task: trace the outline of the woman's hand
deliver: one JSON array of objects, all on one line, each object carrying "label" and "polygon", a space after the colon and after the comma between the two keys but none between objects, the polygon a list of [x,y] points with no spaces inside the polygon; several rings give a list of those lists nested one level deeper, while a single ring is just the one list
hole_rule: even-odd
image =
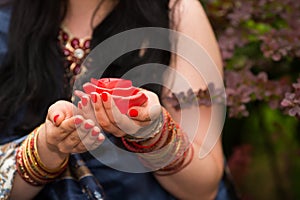
[{"label": "woman's hand", "polygon": [[[41,158],[45,165],[49,167],[53,167],[59,165],[59,160],[62,161],[71,153],[79,153],[94,149],[98,147],[104,140],[104,136],[99,132],[101,132],[100,128],[96,126],[92,120],[87,118],[80,115],[75,115],[72,113],[77,113],[77,109],[72,103],[65,101],[58,101],[49,108],[47,117],[44,125],[41,126],[38,138],[38,148]],[[56,158],[57,162],[53,162],[54,158]],[[48,159],[52,157],[51,154],[53,159]]]},{"label": "woman's hand", "polygon": [[[39,160],[36,155],[32,157],[44,165],[47,169],[51,170],[60,171],[59,168],[63,170],[65,167],[65,162],[70,153],[78,153],[93,149],[99,146],[104,141],[104,137],[100,132],[100,128],[96,126],[93,121],[80,115],[73,115],[77,112],[77,108],[72,103],[65,101],[58,101],[50,107],[44,124],[34,131],[37,137],[35,141],[31,139],[29,142],[33,141],[37,146],[26,150],[27,146],[21,146],[23,150],[29,151],[38,150],[33,154],[37,153]],[[14,186],[11,195],[12,199],[31,199],[43,188],[30,185],[19,173],[16,173],[14,181]],[[19,192],[21,191],[26,191],[26,194]],[[32,152],[28,154],[34,153]]]},{"label": "woman's hand", "polygon": [[[93,92],[89,95],[85,93],[80,91],[76,91],[75,94],[82,100],[77,104],[83,116],[87,116],[96,120],[99,124],[102,129],[112,134],[117,137],[121,137],[127,134],[133,135],[138,132],[144,127],[149,126],[158,118],[162,111],[157,95],[154,93],[146,90],[142,90],[138,93],[144,93],[148,99],[145,103],[140,106],[134,106],[128,109],[128,111],[126,114],[122,114],[118,108],[115,103],[115,99],[114,95],[104,92],[100,94]],[[123,98],[124,102],[128,102],[127,99],[128,97],[118,97],[118,99]]]}]

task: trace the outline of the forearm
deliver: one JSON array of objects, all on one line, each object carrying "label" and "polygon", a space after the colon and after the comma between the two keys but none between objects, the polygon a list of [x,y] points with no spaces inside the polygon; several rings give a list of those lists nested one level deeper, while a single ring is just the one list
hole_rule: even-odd
[{"label": "forearm", "polygon": [[174,174],[169,176],[165,176],[155,175],[157,179],[164,188],[176,197],[180,199],[214,199],[217,191],[218,185],[222,176],[223,168],[222,160],[218,156],[219,147],[217,147],[204,158],[200,159],[199,156],[200,145],[193,144],[194,152],[193,156],[193,160],[185,168],[178,172]]},{"label": "forearm", "polygon": [[[154,172],[155,176],[165,189],[175,196],[181,199],[198,199],[200,195],[204,199],[212,199],[215,195],[223,170],[223,154],[220,139],[212,146],[203,142],[209,125],[209,117],[203,117],[196,130],[196,136],[190,144],[188,136],[175,120],[179,121],[178,113],[173,112],[174,120],[168,112],[163,111],[164,115],[163,124],[161,132],[152,139],[148,139],[145,141],[138,142],[139,146],[135,142],[127,141],[123,141],[126,147],[131,151],[145,153],[140,155],[145,165],[153,170],[160,169]],[[200,159],[199,156],[200,148],[207,148],[208,155]],[[202,108],[201,110],[204,115],[209,116],[210,109]]]},{"label": "forearm", "polygon": [[[163,187],[175,196],[181,199],[214,199],[221,177],[223,173],[223,167],[224,163],[222,146],[220,136],[215,145],[211,146],[211,145],[204,142],[209,130],[211,119],[210,120],[211,112],[211,107],[191,107],[189,112],[193,112],[195,108],[198,109],[202,116],[198,123],[197,127],[197,131],[195,136],[191,144],[194,150],[193,161],[183,169],[177,173],[170,176],[156,176],[157,180],[161,183]],[[176,111],[171,107],[167,105],[167,109],[171,114],[173,118],[177,123],[180,122],[181,117],[179,112]],[[199,155],[200,149],[209,152],[205,157],[200,159]],[[178,131],[184,131],[182,128]]]},{"label": "forearm", "polygon": [[[24,200],[31,199],[38,194],[38,192],[44,187],[38,187],[30,185],[30,184],[23,180],[21,176],[16,172],[13,183],[13,187],[11,193],[10,199],[13,200],[23,199]],[[25,191],[27,192],[24,192]]]},{"label": "forearm", "polygon": [[[39,132],[36,143],[38,152],[36,152],[39,156],[39,162],[43,163],[43,166],[45,166],[49,169],[54,169],[59,167],[63,162],[66,158],[66,156],[52,150],[49,146],[46,141],[44,125],[42,125]],[[38,193],[43,187],[43,185],[38,186],[28,183],[28,179],[26,180],[24,178],[24,173],[21,177],[22,172],[19,165],[19,172],[16,171],[11,192],[11,196],[10,199],[31,199],[38,194]],[[24,167],[26,170],[27,175],[25,177],[28,175],[32,177],[36,177],[32,175],[38,168],[38,164],[34,164],[30,161],[30,157],[24,158],[26,156],[20,156],[16,155],[16,163],[19,164],[21,158]],[[31,156],[35,156],[33,151],[32,154],[28,153],[28,149],[24,144],[18,148],[23,148],[23,155],[25,152]],[[30,137],[32,136],[28,136],[25,140],[25,144],[27,140],[31,142]],[[29,143],[32,145],[33,147],[33,143]],[[18,153],[21,155],[17,150],[17,155]],[[57,176],[60,174],[58,172]],[[47,180],[44,181],[47,182]]]}]

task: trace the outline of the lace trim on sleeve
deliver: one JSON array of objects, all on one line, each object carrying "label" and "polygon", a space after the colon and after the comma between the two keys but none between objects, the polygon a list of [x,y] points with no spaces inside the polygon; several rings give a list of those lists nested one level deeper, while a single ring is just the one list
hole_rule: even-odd
[{"label": "lace trim on sleeve", "polygon": [[9,199],[11,188],[12,190],[13,181],[16,170],[15,159],[16,149],[20,142],[19,143],[19,140],[4,145],[0,145],[0,199],[5,199],[3,200]]}]

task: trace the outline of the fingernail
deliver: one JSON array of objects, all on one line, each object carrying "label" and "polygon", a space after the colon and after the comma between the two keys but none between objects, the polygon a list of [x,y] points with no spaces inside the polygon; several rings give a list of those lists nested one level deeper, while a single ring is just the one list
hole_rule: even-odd
[{"label": "fingernail", "polygon": [[78,102],[78,108],[81,109],[82,109],[82,103],[80,102]]},{"label": "fingernail", "polygon": [[55,115],[53,119],[53,120],[55,124],[58,118],[59,118],[59,114]]},{"label": "fingernail", "polygon": [[104,136],[101,132],[98,136],[97,140],[101,142],[102,141],[103,141],[105,137]]},{"label": "fingernail", "polygon": [[138,111],[135,109],[131,109],[129,112],[129,116],[132,117],[137,117],[138,115]]},{"label": "fingernail", "polygon": [[88,98],[84,96],[83,96],[81,100],[83,106],[86,106],[88,103]]},{"label": "fingernail", "polygon": [[84,128],[86,129],[90,129],[94,126],[88,123],[85,123]]},{"label": "fingernail", "polygon": [[103,92],[101,95],[103,101],[106,102],[108,100],[108,96],[106,92]]},{"label": "fingernail", "polygon": [[74,123],[77,125],[81,124],[83,120],[79,118],[75,118]]},{"label": "fingernail", "polygon": [[91,94],[91,99],[93,103],[96,103],[97,101],[97,95],[95,94]]},{"label": "fingernail", "polygon": [[91,134],[93,136],[97,136],[100,132],[96,130],[93,130]]}]

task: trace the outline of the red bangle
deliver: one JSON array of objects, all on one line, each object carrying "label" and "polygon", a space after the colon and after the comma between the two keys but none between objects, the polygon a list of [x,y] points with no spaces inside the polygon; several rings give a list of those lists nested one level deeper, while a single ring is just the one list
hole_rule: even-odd
[{"label": "red bangle", "polygon": [[134,141],[130,142],[131,144],[137,148],[142,149],[150,149],[159,143],[162,139],[166,131],[165,130],[167,125],[169,121],[169,119],[166,119],[168,120],[164,120],[166,121],[164,122],[162,130],[159,137],[155,142],[148,145],[142,145],[137,142]]},{"label": "red bangle", "polygon": [[159,143],[163,137],[164,132],[163,131],[160,135],[160,136],[155,142],[145,146],[146,145],[142,145],[136,142],[131,142],[131,144],[137,148],[142,149],[149,149],[153,147]]}]

